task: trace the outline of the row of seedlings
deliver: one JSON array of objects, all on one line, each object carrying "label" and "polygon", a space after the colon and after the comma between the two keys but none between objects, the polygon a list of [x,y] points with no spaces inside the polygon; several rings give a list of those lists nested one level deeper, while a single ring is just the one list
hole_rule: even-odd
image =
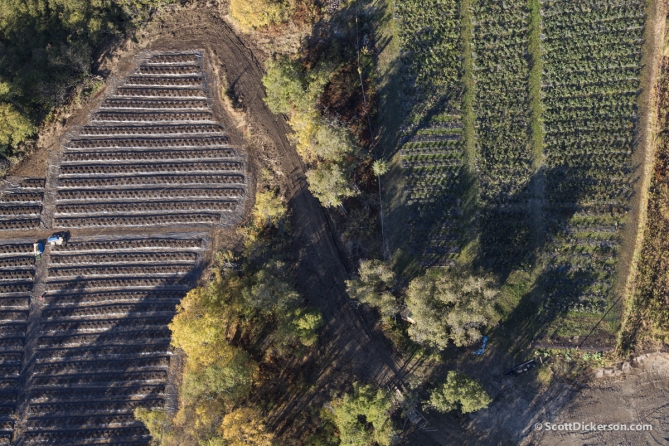
[{"label": "row of seedlings", "polygon": [[546,273],[546,289],[549,306],[565,310],[604,313],[614,284],[619,246],[633,191],[632,157],[639,114],[636,103],[639,91],[645,13],[645,2],[641,0],[588,0],[576,2],[564,0],[545,0],[542,5],[544,83],[542,89],[544,113],[544,151],[546,166],[546,205],[544,212],[549,233],[548,263]]},{"label": "row of seedlings", "polygon": [[39,336],[32,366],[28,371],[28,410],[24,444],[96,444],[100,441],[116,444],[148,444],[150,439],[145,427],[134,419],[133,412],[137,407],[161,409],[171,408],[171,398],[166,393],[171,356],[169,323],[174,315],[176,305],[197,279],[204,249],[203,238],[145,238],[102,240],[98,239],[74,240],[63,246],[54,246],[51,251],[44,310],[41,315]]},{"label": "row of seedlings", "polygon": [[40,228],[40,216],[42,209],[42,203],[44,192],[45,180],[40,178],[25,178],[16,186],[5,189],[0,196],[0,230],[30,230]]},{"label": "row of seedlings", "polygon": [[0,444],[10,444],[12,441],[17,402],[20,391],[19,378],[24,352],[25,341],[30,304],[30,295],[33,285],[35,269],[35,260],[32,243],[0,244]]},{"label": "row of seedlings", "polygon": [[480,0],[472,2],[473,30],[473,59],[476,88],[474,111],[476,118],[476,167],[478,176],[480,212],[479,217],[480,243],[487,266],[497,269],[507,269],[513,267],[510,263],[526,257],[532,246],[531,226],[528,201],[532,196],[530,182],[533,172],[533,155],[529,140],[530,116],[528,47],[529,27],[527,0]]},{"label": "row of seedlings", "polygon": [[404,123],[401,134],[401,160],[404,176],[405,195],[409,210],[410,249],[427,265],[442,265],[450,262],[452,257],[459,252],[463,159],[461,104],[462,99],[460,19],[457,0],[423,2],[415,0],[397,2],[395,16],[398,23],[399,39],[402,50],[402,72]]},{"label": "row of seedlings", "polygon": [[202,54],[198,53],[154,54],[143,61],[131,75],[121,81],[113,93],[103,101],[88,123],[65,146],[59,172],[55,211],[55,227],[66,228],[119,226],[130,227],[177,225],[217,225],[234,223],[245,186],[245,166],[243,157],[230,146],[223,128],[215,119],[205,83]]}]

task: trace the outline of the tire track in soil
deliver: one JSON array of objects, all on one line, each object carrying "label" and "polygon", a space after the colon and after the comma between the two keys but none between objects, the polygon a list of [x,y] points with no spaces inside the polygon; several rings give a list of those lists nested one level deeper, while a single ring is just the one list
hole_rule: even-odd
[{"label": "tire track in soil", "polygon": [[[296,415],[315,399],[327,398],[328,394],[321,387],[336,379],[341,370],[351,370],[350,379],[368,381],[384,387],[395,385],[405,389],[403,367],[393,356],[382,335],[374,330],[361,312],[351,308],[345,289],[345,280],[349,279],[354,268],[340,251],[323,209],[307,188],[305,169],[295,149],[285,136],[291,132],[284,116],[274,115],[264,103],[264,87],[261,80],[264,73],[262,62],[264,56],[249,43],[242,40],[226,22],[217,17],[218,11],[201,9],[181,12],[164,17],[157,30],[146,30],[153,37],[148,41],[138,43],[139,47],[158,51],[205,48],[212,63],[219,61],[215,69],[224,73],[236,96],[240,98],[252,124],[254,136],[267,142],[282,171],[287,173],[281,187],[286,191],[292,213],[292,224],[294,235],[292,251],[298,258],[297,275],[297,289],[314,305],[320,308],[327,323],[321,336],[328,341],[321,354],[328,358],[330,363],[319,370],[316,389],[304,395],[297,395],[280,410],[270,416],[270,423],[281,433],[287,431]],[[222,89],[217,79],[212,79],[213,91]],[[138,51],[131,47],[125,51]],[[251,155],[248,163],[254,162]]]}]

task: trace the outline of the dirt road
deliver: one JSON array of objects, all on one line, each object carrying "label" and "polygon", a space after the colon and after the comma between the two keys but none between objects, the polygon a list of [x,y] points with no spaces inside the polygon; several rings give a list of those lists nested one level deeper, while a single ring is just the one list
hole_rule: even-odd
[{"label": "dirt road", "polygon": [[173,14],[164,14],[162,19],[154,21],[143,34],[147,37],[113,51],[101,70],[112,70],[141,49],[174,50],[200,48],[206,51],[215,71],[225,80],[211,79],[212,88],[220,93],[223,88],[230,88],[243,107],[255,144],[247,148],[251,172],[259,167],[252,164],[260,158],[270,160],[289,202],[292,214],[293,244],[290,255],[296,260],[297,288],[312,304],[320,308],[327,322],[323,335],[329,341],[318,354],[328,359],[324,368],[313,372],[317,384],[308,394],[298,395],[270,416],[270,422],[285,435],[300,427],[292,426],[295,414],[315,401],[328,399],[330,386],[336,381],[341,381],[342,370],[346,370],[346,379],[362,380],[384,386],[396,384],[402,387],[402,367],[392,355],[381,334],[374,331],[362,312],[350,306],[344,281],[349,278],[354,268],[340,252],[323,209],[307,189],[304,166],[287,137],[290,130],[284,118],[273,114],[264,103],[262,53],[249,42],[242,40],[226,22],[220,19],[218,10],[212,9],[181,10]]}]

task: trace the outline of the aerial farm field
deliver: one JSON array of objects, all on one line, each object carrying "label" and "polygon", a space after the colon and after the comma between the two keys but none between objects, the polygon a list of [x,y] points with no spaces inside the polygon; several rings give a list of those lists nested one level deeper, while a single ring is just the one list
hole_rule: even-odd
[{"label": "aerial farm field", "polygon": [[[648,443],[667,436],[669,312],[666,279],[668,69],[665,29],[668,3],[658,0],[224,0],[176,2],[47,3],[47,9],[12,0],[0,15],[0,289],[0,445],[293,446],[490,445]],[[629,433],[545,432],[535,426],[544,421],[585,421],[589,415],[599,422],[652,423],[655,432]]]},{"label": "aerial farm field", "polygon": [[[247,188],[244,154],[230,145],[228,136],[216,117],[202,51],[185,52],[144,52],[134,58],[130,72],[121,74],[81,125],[69,130],[60,150],[52,153],[46,178],[9,179],[1,195],[2,259],[2,325],[3,439],[24,444],[79,444],[104,439],[137,444],[148,440],[146,429],[133,418],[136,407],[165,408],[177,405],[174,384],[176,366],[167,325],[174,315],[176,303],[198,282],[210,242],[208,230],[233,225],[240,219]],[[36,258],[33,243],[43,243],[50,232],[69,232],[67,244],[48,246]]]},{"label": "aerial farm field", "polygon": [[[395,2],[394,17],[398,40],[403,117],[402,132],[397,139],[396,168],[405,190],[388,198],[392,249],[418,256],[422,265],[464,264],[492,272],[504,283],[515,272],[527,273],[528,305],[536,309],[541,328],[534,326],[536,342],[545,345],[614,347],[622,309],[620,299],[625,293],[637,240],[640,210],[644,206],[645,158],[649,145],[645,127],[650,107],[641,106],[642,83],[656,64],[642,62],[648,11],[644,1],[480,1],[464,2]],[[411,241],[394,236],[407,223],[412,230]]]}]

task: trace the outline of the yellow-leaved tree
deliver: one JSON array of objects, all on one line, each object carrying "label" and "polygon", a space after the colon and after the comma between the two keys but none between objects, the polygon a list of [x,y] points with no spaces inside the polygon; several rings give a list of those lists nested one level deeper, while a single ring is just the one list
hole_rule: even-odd
[{"label": "yellow-leaved tree", "polygon": [[273,24],[286,22],[295,9],[295,0],[231,0],[230,5],[230,14],[246,32]]},{"label": "yellow-leaved tree", "polygon": [[246,446],[250,445],[259,446],[272,446],[274,435],[268,432],[261,415],[258,411],[250,408],[239,408],[227,414],[226,414],[219,429],[227,446]]}]

